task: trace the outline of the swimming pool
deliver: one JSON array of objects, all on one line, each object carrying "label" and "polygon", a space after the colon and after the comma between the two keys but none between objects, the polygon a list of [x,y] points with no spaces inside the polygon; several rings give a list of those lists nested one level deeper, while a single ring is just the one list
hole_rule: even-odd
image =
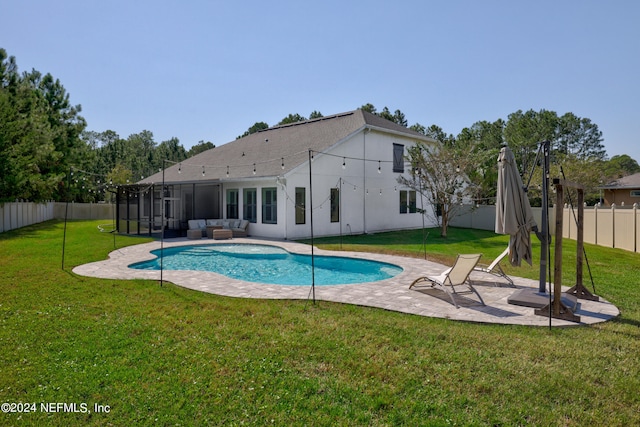
[{"label": "swimming pool", "polygon": [[[163,270],[187,270],[210,271],[236,279],[256,283],[305,286],[312,284],[312,260],[310,255],[294,254],[276,246],[253,244],[214,244],[210,245],[194,245],[165,248],[162,263]],[[403,271],[401,267],[391,264],[375,261],[347,257],[329,256],[314,256],[314,266],[315,286],[373,282],[391,278]],[[145,270],[160,270],[160,250],[154,250],[155,259],[131,264],[129,268]]]}]

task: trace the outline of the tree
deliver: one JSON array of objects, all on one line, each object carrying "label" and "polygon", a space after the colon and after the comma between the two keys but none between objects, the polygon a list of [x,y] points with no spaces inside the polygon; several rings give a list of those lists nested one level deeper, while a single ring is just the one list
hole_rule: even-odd
[{"label": "tree", "polygon": [[427,129],[427,128],[419,123],[415,123],[415,124],[409,127],[409,129],[410,129],[421,134],[426,135]]},{"label": "tree", "polygon": [[530,110],[523,113],[520,109],[518,111],[509,115],[504,130],[504,140],[510,147],[520,167],[520,171],[522,176],[528,175],[535,166],[535,161],[541,141],[542,142],[546,140],[554,141],[556,134],[558,120],[558,116],[555,112],[544,110],[537,112]]},{"label": "tree", "polygon": [[369,103],[363,105],[359,108],[360,110],[368,112],[372,114],[377,114],[377,111],[374,105]]},{"label": "tree", "polygon": [[571,113],[567,113],[558,118],[557,130],[557,134],[554,140],[554,147],[558,154],[570,156],[577,159],[596,160],[606,160],[606,152],[602,143],[602,133],[595,124],[586,118],[580,118]]},{"label": "tree", "polygon": [[[434,220],[440,227],[440,235],[446,239],[449,222],[459,214],[459,208],[464,201],[474,194],[474,187],[467,177],[466,172],[472,170],[474,166],[474,160],[471,154],[473,147],[458,146],[454,140],[449,140],[439,145],[429,145],[422,143],[418,143],[408,149],[408,157],[412,170],[410,178],[400,177],[398,182],[422,194],[431,206],[431,210],[422,213]],[[444,135],[441,129],[436,126],[431,126],[432,130]]]},{"label": "tree", "polygon": [[187,158],[187,153],[183,146],[179,144],[179,139],[175,137],[161,143],[156,149],[154,153],[155,162],[161,170],[163,164],[163,160],[168,160],[175,163],[183,161]]},{"label": "tree", "polygon": [[308,119],[296,113],[297,114],[290,114],[281,120],[278,124],[279,125],[291,124],[293,123],[305,121]]},{"label": "tree", "polygon": [[249,135],[269,128],[269,125],[265,122],[257,122],[241,135],[236,138],[237,139],[245,137]]},{"label": "tree", "polygon": [[314,110],[310,115],[309,118],[310,120],[315,119],[316,119],[324,117],[319,111]]},{"label": "tree", "polygon": [[504,143],[503,138],[503,134],[505,123],[500,119],[492,123],[487,121],[481,121],[474,123],[470,128],[464,128],[456,138],[457,143],[461,145],[473,146],[475,158],[477,163],[475,168],[467,172],[470,180],[476,184],[475,202],[478,204],[487,204],[495,199],[497,191],[497,160],[500,150]]},{"label": "tree", "polygon": [[202,152],[215,148],[215,146],[212,142],[208,141],[206,142],[202,140],[192,147],[187,153],[187,157],[189,158],[194,156]]},{"label": "tree", "polygon": [[634,174],[640,172],[640,166],[637,161],[626,155],[616,155],[603,164],[602,168],[608,181],[618,179],[628,175]]},{"label": "tree", "polygon": [[79,116],[80,106],[72,106],[69,101],[69,96],[60,82],[49,74],[43,75],[36,70],[20,75],[14,57],[9,57],[4,49],[0,50],[0,200],[28,199],[34,201],[61,199],[65,190],[64,181],[70,166],[82,160],[87,150],[79,136],[86,125],[83,118]]}]

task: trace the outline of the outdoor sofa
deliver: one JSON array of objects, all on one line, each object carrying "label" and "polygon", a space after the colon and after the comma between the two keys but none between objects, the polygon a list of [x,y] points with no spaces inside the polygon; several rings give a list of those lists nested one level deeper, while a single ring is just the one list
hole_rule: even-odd
[{"label": "outdoor sofa", "polygon": [[197,238],[197,230],[201,231],[199,237],[207,237],[207,226],[231,230],[233,237],[247,237],[249,222],[248,220],[230,219],[197,219],[188,221],[188,237],[193,238]]}]

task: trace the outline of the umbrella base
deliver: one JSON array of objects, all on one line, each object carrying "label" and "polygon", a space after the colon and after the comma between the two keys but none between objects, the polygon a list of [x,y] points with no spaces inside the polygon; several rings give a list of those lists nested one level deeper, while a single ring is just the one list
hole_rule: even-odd
[{"label": "umbrella base", "polygon": [[[535,308],[539,309],[548,306],[550,301],[550,294],[546,292],[543,293],[536,289],[522,289],[513,293],[507,300],[509,304]],[[577,310],[578,302],[577,298],[575,296],[564,293],[561,296],[561,301],[563,305],[573,311]],[[553,300],[553,296],[551,293],[551,300]]]}]

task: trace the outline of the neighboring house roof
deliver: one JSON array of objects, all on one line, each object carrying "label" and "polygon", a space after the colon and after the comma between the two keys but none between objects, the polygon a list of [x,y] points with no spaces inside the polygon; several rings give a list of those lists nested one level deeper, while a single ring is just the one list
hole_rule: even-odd
[{"label": "neighboring house roof", "polygon": [[599,188],[612,190],[619,189],[636,189],[640,188],[640,172],[635,174],[626,176],[616,180],[608,184]]},{"label": "neighboring house roof", "polygon": [[[269,128],[203,152],[180,163],[166,168],[164,174],[164,183],[212,181],[226,179],[238,179],[254,177],[273,177],[285,174],[308,160],[309,150],[323,152],[352,135],[364,129],[378,130],[427,142],[436,142],[419,133],[378,116],[362,110],[355,111]],[[159,172],[138,182],[138,184],[149,184],[163,181],[163,173]]]}]

